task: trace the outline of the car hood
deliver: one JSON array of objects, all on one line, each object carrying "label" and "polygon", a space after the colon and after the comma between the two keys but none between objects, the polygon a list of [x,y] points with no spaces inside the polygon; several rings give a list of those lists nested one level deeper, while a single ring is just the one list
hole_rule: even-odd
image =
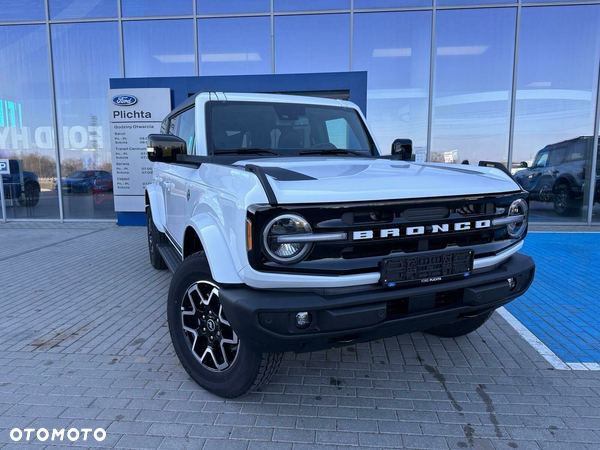
[{"label": "car hood", "polygon": [[520,191],[520,187],[508,175],[497,169],[484,167],[430,163],[417,163],[394,160],[352,157],[292,157],[288,158],[269,158],[238,161],[237,165],[251,164],[263,167],[279,204],[308,203],[324,203],[358,201],[368,201],[478,195]]},{"label": "car hood", "polygon": [[525,177],[534,172],[529,168],[525,169],[522,169],[515,172],[514,175],[516,177],[521,177],[519,178]]}]

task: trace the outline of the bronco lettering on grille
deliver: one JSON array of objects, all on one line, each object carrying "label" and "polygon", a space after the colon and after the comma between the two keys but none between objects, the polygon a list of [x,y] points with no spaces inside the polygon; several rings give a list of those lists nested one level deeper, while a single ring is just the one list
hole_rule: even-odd
[{"label": "bronco lettering on grille", "polygon": [[375,230],[369,230],[353,231],[353,240],[383,239],[388,238],[397,238],[403,236],[416,236],[430,234],[446,233],[452,231],[458,232],[476,229],[483,229],[488,228],[492,225],[490,220],[480,220],[472,222],[460,222],[452,224],[436,224],[429,226],[413,226],[402,228],[394,228]]}]

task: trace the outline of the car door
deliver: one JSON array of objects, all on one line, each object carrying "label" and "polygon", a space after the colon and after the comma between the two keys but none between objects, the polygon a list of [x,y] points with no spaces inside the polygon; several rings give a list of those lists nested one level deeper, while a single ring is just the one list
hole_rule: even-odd
[{"label": "car door", "polygon": [[562,162],[565,154],[566,148],[565,146],[556,147],[556,146],[549,149],[547,158],[543,167],[539,168],[540,174],[538,185],[539,196],[541,201],[550,201],[552,198],[552,194],[556,180],[560,165]]},{"label": "car door", "polygon": [[[164,221],[163,225],[166,231],[170,236],[167,209],[168,208],[167,201],[167,180],[169,177],[169,171],[170,163],[158,162],[158,161],[153,163],[153,182],[160,190],[162,194],[162,209],[164,212]],[[163,120],[161,124],[160,131],[161,134],[172,134],[171,131],[175,125],[175,121],[168,117]]]},{"label": "car door", "polygon": [[[189,189],[190,181],[196,168],[188,165],[174,163],[169,165],[166,183],[167,219],[168,229],[176,243],[181,247],[183,246],[183,237],[185,229],[187,204],[189,197]],[[178,114],[175,118],[175,124],[172,130],[173,134],[183,139],[186,143],[187,154],[194,154],[195,150],[195,111],[193,107]]]}]

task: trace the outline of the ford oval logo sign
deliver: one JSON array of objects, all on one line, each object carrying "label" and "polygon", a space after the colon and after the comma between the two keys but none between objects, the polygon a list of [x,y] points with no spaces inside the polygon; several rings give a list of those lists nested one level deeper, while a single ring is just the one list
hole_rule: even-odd
[{"label": "ford oval logo sign", "polygon": [[129,106],[133,105],[137,103],[137,99],[135,96],[131,95],[122,94],[120,95],[114,96],[112,99],[112,103],[118,106]]}]

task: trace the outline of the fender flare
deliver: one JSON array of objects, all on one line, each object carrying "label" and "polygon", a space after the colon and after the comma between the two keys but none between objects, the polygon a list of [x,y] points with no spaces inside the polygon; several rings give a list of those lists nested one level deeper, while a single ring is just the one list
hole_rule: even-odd
[{"label": "fender flare", "polygon": [[165,233],[165,222],[164,199],[162,191],[157,186],[150,184],[146,186],[145,196],[146,205],[150,207],[152,215],[152,219],[156,227],[161,233]]},{"label": "fender flare", "polygon": [[187,235],[192,229],[199,238],[207,258],[212,275],[216,282],[226,284],[238,284],[243,282],[236,270],[236,267],[232,257],[230,248],[221,231],[221,229],[213,218],[208,213],[200,213],[188,219],[185,225],[184,238],[185,243]]},{"label": "fender flare", "polygon": [[570,174],[561,174],[554,182],[553,186],[552,191],[555,192],[559,185],[567,185],[570,193],[572,189],[572,186],[577,184],[577,183],[574,177]]}]

